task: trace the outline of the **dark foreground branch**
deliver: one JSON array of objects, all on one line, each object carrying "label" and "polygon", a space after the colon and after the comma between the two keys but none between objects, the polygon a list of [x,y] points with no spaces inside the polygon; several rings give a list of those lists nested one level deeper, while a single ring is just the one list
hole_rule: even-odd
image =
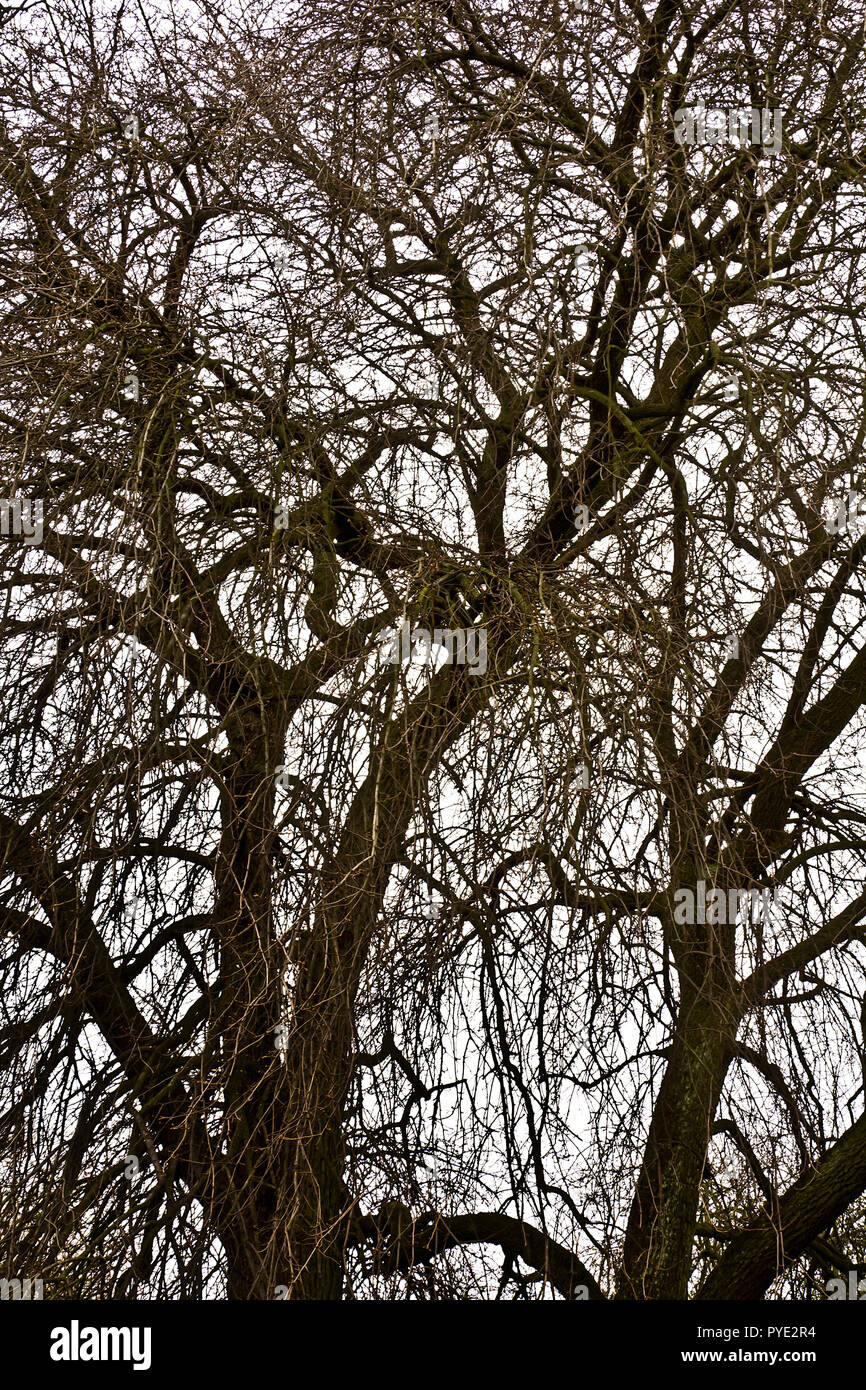
[{"label": "dark foreground branch", "polygon": [[447,1250],[478,1243],[498,1245],[506,1256],[519,1259],[543,1275],[547,1282],[565,1299],[604,1300],[606,1296],[590,1273],[575,1254],[524,1221],[494,1212],[484,1212],[447,1217],[427,1214],[413,1220],[407,1208],[391,1203],[378,1217],[359,1217],[355,1223],[355,1244],[372,1240],[377,1242],[376,1265],[379,1272],[393,1272],[428,1263]]},{"label": "dark foreground branch", "polygon": [[866,1118],[864,1114],[852,1125],[813,1168],[803,1175],[780,1197],[775,1211],[764,1210],[753,1224],[730,1243],[715,1268],[703,1283],[697,1295],[702,1300],[729,1299],[760,1299],[780,1272],[795,1261],[866,1188]]}]

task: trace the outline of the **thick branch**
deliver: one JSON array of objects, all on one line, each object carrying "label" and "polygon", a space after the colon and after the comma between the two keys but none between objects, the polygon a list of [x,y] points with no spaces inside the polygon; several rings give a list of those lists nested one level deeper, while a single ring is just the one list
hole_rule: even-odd
[{"label": "thick branch", "polygon": [[845,1133],[812,1170],[804,1174],[780,1199],[774,1213],[764,1209],[755,1222],[727,1247],[718,1264],[705,1281],[697,1295],[698,1299],[760,1299],[780,1272],[795,1261],[844,1211],[866,1188],[866,1118],[865,1114]]},{"label": "thick branch", "polygon": [[[390,1221],[388,1228],[388,1242],[380,1258],[382,1268],[394,1271],[428,1263],[447,1250],[474,1244],[497,1244],[505,1255],[519,1258],[543,1275],[553,1288],[566,1299],[573,1300],[582,1288],[587,1290],[586,1297],[594,1301],[604,1300],[606,1296],[592,1275],[575,1254],[526,1222],[493,1211],[447,1217],[421,1218],[405,1226]],[[356,1240],[383,1237],[382,1221],[363,1216],[356,1224]]]}]

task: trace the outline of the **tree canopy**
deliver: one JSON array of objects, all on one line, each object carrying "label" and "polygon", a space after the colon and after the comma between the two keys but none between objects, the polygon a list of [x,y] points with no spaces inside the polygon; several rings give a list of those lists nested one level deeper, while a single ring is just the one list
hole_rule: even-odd
[{"label": "tree canopy", "polygon": [[0,1255],[7,1276],[43,1276],[48,1297],[289,1299],[745,1299],[826,1294],[828,1279],[866,1265],[866,926],[864,761],[866,559],[863,19],[845,4],[618,2],[188,0],[173,8],[114,0],[41,0],[6,14],[0,65],[2,571],[0,859]]}]

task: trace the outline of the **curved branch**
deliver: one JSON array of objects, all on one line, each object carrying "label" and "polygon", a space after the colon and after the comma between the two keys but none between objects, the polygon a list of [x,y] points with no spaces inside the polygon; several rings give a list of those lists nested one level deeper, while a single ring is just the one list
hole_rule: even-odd
[{"label": "curved branch", "polygon": [[362,1217],[356,1221],[356,1241],[373,1238],[385,1241],[378,1260],[380,1268],[391,1271],[406,1270],[417,1265],[427,1264],[447,1250],[474,1244],[498,1245],[505,1255],[519,1258],[543,1275],[548,1283],[567,1300],[606,1300],[606,1296],[592,1275],[575,1254],[526,1222],[494,1211],[452,1216],[422,1216],[405,1224],[391,1220],[383,1223],[382,1218]]},{"label": "curved branch", "polygon": [[813,1169],[802,1175],[780,1199],[774,1211],[764,1208],[753,1224],[730,1243],[716,1266],[696,1294],[699,1300],[759,1300],[781,1271],[790,1266],[840,1215],[866,1188],[866,1115],[862,1115],[842,1136]]}]

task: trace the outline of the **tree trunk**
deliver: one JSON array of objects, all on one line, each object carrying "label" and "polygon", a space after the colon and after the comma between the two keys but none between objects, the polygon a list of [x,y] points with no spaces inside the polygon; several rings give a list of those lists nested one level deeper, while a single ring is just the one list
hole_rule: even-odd
[{"label": "tree trunk", "polygon": [[724,1011],[697,1001],[678,1031],[653,1112],[643,1162],[630,1215],[623,1252],[623,1269],[617,1297],[627,1299],[686,1299],[692,1263],[691,1258],[701,1182],[714,1116],[730,1053],[731,1035]]},{"label": "tree trunk", "polygon": [[282,1216],[286,1207],[285,1155],[281,1144],[284,1073],[277,1044],[285,968],[284,954],[275,936],[271,897],[271,868],[274,837],[275,765],[281,730],[266,733],[260,709],[234,719],[228,732],[233,756],[222,793],[222,833],[216,872],[215,924],[219,942],[220,968],[210,1034],[221,1056],[225,1107],[221,1151],[216,1159],[218,1186],[216,1223],[226,1254],[230,1299],[275,1299],[278,1284],[285,1281],[286,1255]]},{"label": "tree trunk", "polygon": [[617,1297],[623,1299],[686,1299],[702,1177],[716,1109],[730,1059],[737,1026],[734,980],[734,924],[677,923],[673,913],[667,912],[666,929],[678,973],[681,999],[670,1056],[655,1104],[627,1228]]}]

